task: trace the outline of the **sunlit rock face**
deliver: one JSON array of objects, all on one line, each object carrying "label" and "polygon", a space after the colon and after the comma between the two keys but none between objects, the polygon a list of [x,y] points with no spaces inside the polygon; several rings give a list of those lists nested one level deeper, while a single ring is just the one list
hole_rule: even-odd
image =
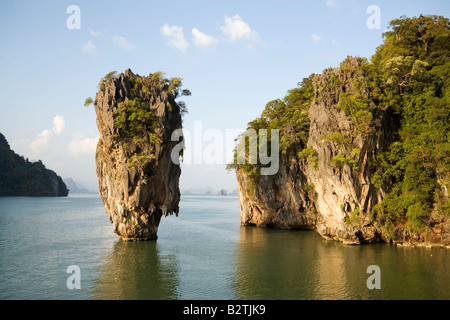
[{"label": "sunlit rock face", "polygon": [[[383,124],[377,132],[358,133],[350,118],[338,107],[340,94],[344,92],[352,93],[356,90],[353,86],[354,80],[365,81],[358,58],[348,57],[341,68],[329,69],[314,77],[313,83],[314,91],[314,98],[309,109],[310,124],[307,147],[313,150],[319,160],[314,164],[299,160],[297,156],[281,156],[279,173],[275,176],[260,176],[256,184],[251,184],[246,173],[238,169],[236,173],[239,186],[241,209],[241,224],[274,227],[289,229],[314,229],[323,236],[349,243],[371,242],[379,240],[381,232],[368,214],[371,208],[382,199],[384,192],[381,188],[374,188],[370,183],[370,158],[387,147],[391,139],[393,124],[389,123],[389,117],[382,117]],[[338,154],[353,160],[352,165],[332,162]],[[344,141],[328,138],[330,133]]]},{"label": "sunlit rock face", "polygon": [[[377,131],[365,131],[359,128],[355,128],[355,124],[339,106],[339,98],[343,92],[353,94],[357,91],[353,83],[364,83],[365,79],[357,58],[348,57],[341,67],[331,70],[326,70],[321,74],[316,76],[314,82],[315,99],[309,110],[310,126],[308,145],[316,151],[318,156],[318,165],[316,169],[309,166],[305,169],[309,185],[314,185],[316,193],[315,207],[321,216],[316,226],[319,233],[324,236],[338,239],[348,243],[372,242],[378,239],[380,232],[374,225],[368,214],[375,204],[382,200],[384,193],[383,189],[374,187],[370,182],[371,174],[370,159],[387,148],[392,139],[394,125],[386,115],[381,117],[383,124],[379,126]],[[345,164],[333,162],[333,158],[340,155],[354,162]],[[338,86],[330,85],[336,77]],[[368,97],[369,91],[362,91],[363,96]],[[340,137],[333,139],[329,137]]]}]

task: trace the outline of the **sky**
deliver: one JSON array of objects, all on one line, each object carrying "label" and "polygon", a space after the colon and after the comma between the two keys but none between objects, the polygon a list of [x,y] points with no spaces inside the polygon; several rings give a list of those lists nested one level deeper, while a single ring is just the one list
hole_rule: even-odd
[{"label": "sky", "polygon": [[305,77],[339,65],[348,55],[370,58],[383,40],[382,33],[386,31],[390,21],[404,15],[411,17],[426,13],[450,17],[450,4],[449,0],[409,1],[390,1],[328,0],[310,1],[276,0],[204,1],[140,1],[134,0],[44,1],[0,0],[0,129],[15,152],[31,160],[42,160],[44,164],[64,178],[70,177],[88,189],[97,190],[97,179],[95,171],[95,151],[98,135],[94,108],[82,106],[88,96],[95,97],[99,80],[110,71],[124,72],[128,68],[141,75],[162,71],[169,77],[178,76],[183,78],[183,86],[193,94],[182,99],[190,110],[184,118],[184,130],[191,138],[182,168],[180,190],[211,188],[231,191],[238,188],[234,172],[226,172],[225,167],[230,157],[236,135],[246,128],[247,123],[259,116],[268,101],[283,97]]}]

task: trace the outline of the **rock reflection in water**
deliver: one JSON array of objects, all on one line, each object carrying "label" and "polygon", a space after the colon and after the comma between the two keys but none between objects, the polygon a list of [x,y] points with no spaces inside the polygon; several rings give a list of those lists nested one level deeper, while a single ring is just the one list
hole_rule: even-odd
[{"label": "rock reflection in water", "polygon": [[[157,241],[133,242],[115,241],[100,260],[92,286],[92,299],[213,299],[286,300],[311,299],[449,299],[450,272],[450,253],[447,249],[402,248],[384,243],[365,245],[345,245],[340,242],[326,240],[313,231],[289,231],[276,229],[239,226],[235,224],[235,209],[230,201],[194,197],[185,200],[186,214],[177,219],[167,219],[160,231],[160,237]],[[381,290],[367,288],[367,267],[375,264],[381,269]]]},{"label": "rock reflection in water", "polygon": [[159,249],[156,241],[130,242],[117,240],[109,252],[102,260],[103,264],[99,268],[98,273],[99,277],[94,282],[93,287],[94,299],[150,299],[154,300],[161,299],[167,300],[180,298],[177,290],[179,281],[178,276],[178,264],[177,257],[170,254],[166,255],[161,253]]},{"label": "rock reflection in water", "polygon": [[[311,299],[319,300],[326,299],[356,299],[449,299],[448,286],[450,282],[450,275],[447,271],[450,266],[450,255],[447,249],[401,248],[384,243],[365,245],[345,245],[336,241],[327,241],[314,232],[302,231],[297,232],[250,227],[242,227],[240,231],[240,240],[237,247],[235,277],[232,285],[237,299],[273,299],[278,300]],[[366,273],[369,265],[378,265],[381,271],[381,290],[367,288],[367,280],[371,274]]]}]

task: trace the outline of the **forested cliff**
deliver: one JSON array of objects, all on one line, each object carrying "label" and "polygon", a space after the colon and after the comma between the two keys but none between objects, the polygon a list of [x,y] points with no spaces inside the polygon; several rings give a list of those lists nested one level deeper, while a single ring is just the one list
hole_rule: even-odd
[{"label": "forested cliff", "polygon": [[280,129],[280,167],[277,175],[260,175],[262,164],[230,164],[229,168],[236,169],[241,207],[241,223],[247,225],[270,226],[291,229],[313,229],[323,236],[351,243],[390,241],[407,244],[450,245],[450,205],[449,201],[450,167],[450,23],[447,18],[435,16],[393,19],[383,41],[370,60],[359,57],[348,57],[336,68],[329,68],[302,81],[297,88],[290,90],[285,98],[269,102],[260,117],[249,123],[251,129]]},{"label": "forested cliff", "polygon": [[11,149],[4,135],[0,133],[0,196],[67,196],[69,191],[62,179],[54,171],[47,169],[41,161],[32,162],[17,154]]}]

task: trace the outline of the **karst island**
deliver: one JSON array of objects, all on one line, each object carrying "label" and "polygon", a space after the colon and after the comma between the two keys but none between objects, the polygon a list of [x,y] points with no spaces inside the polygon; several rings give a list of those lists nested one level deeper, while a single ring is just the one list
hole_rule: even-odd
[{"label": "karst island", "polygon": [[[316,231],[325,238],[339,240],[348,244],[379,242],[392,242],[401,245],[414,245],[450,247],[450,79],[450,20],[440,16],[421,16],[413,18],[402,17],[391,22],[388,30],[384,35],[384,42],[370,59],[349,56],[337,67],[332,67],[304,79],[283,98],[268,102],[260,117],[248,123],[248,129],[279,129],[280,170],[274,175],[262,175],[262,169],[268,165],[264,163],[231,163],[228,168],[236,171],[241,209],[241,224],[289,229],[308,229]],[[247,143],[247,134],[240,137],[240,144]]]},{"label": "karst island", "polygon": [[190,95],[190,91],[182,88],[182,78],[176,77],[167,80],[163,72],[156,72],[147,76],[140,76],[127,69],[124,73],[110,72],[100,80],[95,98],[87,98],[84,105],[94,104],[97,120],[97,126],[100,134],[95,157],[100,195],[114,228],[114,232],[123,240],[149,240],[157,238],[157,232],[161,217],[175,213],[178,216],[180,195],[179,187],[180,165],[171,160],[171,152],[178,142],[171,139],[174,131],[182,128],[182,115],[187,109],[182,101],[175,102],[177,98],[183,95]]}]

